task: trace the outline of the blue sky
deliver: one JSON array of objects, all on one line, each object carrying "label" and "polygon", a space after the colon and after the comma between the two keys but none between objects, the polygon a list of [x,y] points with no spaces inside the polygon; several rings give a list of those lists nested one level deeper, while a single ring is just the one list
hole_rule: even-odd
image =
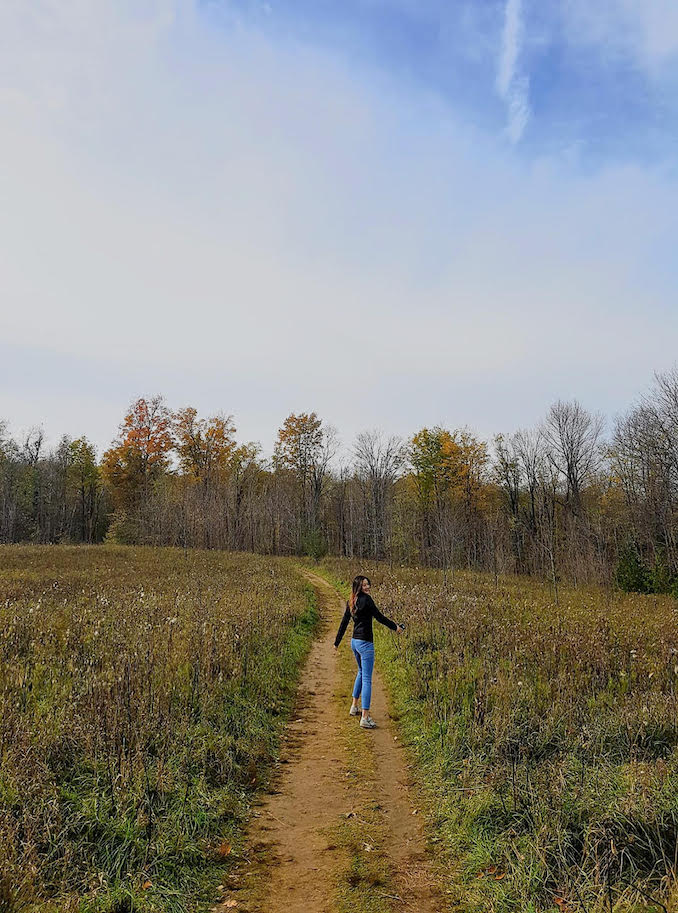
[{"label": "blue sky", "polygon": [[16,433],[41,423],[52,441],[62,432],[90,435],[101,448],[110,441],[130,400],[163,391],[172,405],[233,413],[241,439],[258,439],[267,451],[288,412],[314,409],[338,429],[347,447],[358,431],[372,427],[407,436],[425,424],[468,425],[484,436],[536,423],[554,399],[575,397],[612,418],[650,384],[653,372],[674,365],[678,342],[676,301],[678,5],[665,0],[415,2],[411,0],[346,0],[342,2],[214,0],[0,0],[0,415]]},{"label": "blue sky", "polygon": [[[502,129],[506,120],[506,103],[497,90],[498,62],[504,42],[507,16],[513,15],[515,50],[514,76],[527,82],[525,93],[530,115],[519,137],[525,154],[533,155],[577,147],[583,166],[594,167],[612,159],[662,161],[678,124],[678,56],[678,17],[670,2],[588,4],[559,0],[524,0],[507,4],[505,0],[453,0],[449,1],[347,0],[341,3],[313,0],[280,0],[273,2],[238,0],[230,3],[204,2],[203,11],[217,25],[231,29],[236,22],[252,23],[275,41],[295,41],[316,44],[368,71],[380,72],[417,90],[438,94],[457,114],[491,133]],[[654,34],[660,28],[670,33],[667,39]]]}]

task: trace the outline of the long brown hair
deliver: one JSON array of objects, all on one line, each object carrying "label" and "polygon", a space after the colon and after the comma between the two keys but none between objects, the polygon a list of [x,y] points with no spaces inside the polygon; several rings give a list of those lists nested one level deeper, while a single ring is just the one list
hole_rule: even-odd
[{"label": "long brown hair", "polygon": [[355,618],[355,608],[357,597],[362,591],[362,585],[364,580],[366,580],[370,583],[370,579],[363,575],[357,575],[354,579],[352,585],[352,591],[348,601],[348,605],[352,616]]}]

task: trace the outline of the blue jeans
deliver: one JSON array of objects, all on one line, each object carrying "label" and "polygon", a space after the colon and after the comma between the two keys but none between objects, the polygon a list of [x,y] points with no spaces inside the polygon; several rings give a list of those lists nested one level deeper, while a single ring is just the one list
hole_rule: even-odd
[{"label": "blue jeans", "polygon": [[353,690],[354,700],[362,696],[362,710],[369,710],[371,699],[372,675],[375,655],[373,643],[352,638],[351,647],[357,663],[358,669]]}]

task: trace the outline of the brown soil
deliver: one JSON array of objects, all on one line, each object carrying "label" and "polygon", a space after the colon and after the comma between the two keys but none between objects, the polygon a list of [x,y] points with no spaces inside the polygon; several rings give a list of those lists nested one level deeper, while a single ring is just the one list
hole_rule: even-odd
[{"label": "brown soil", "polygon": [[[323,579],[308,571],[303,571],[317,593],[321,614],[321,629],[302,672],[296,709],[287,730],[274,789],[264,796],[254,814],[249,832],[250,857],[231,887],[245,890],[229,891],[215,910],[233,909],[255,913],[337,913],[343,909],[416,910],[420,913],[435,913],[445,907],[434,881],[416,800],[378,671],[378,656],[373,683],[372,714],[380,727],[373,731],[360,730],[358,719],[348,717],[352,669],[345,654],[338,660],[333,643],[344,603],[336,591]],[[380,871],[355,886],[356,853],[371,852],[370,863]],[[339,652],[350,651],[348,631]],[[349,901],[342,890],[349,891],[359,891]],[[349,826],[351,839],[342,838]]]}]

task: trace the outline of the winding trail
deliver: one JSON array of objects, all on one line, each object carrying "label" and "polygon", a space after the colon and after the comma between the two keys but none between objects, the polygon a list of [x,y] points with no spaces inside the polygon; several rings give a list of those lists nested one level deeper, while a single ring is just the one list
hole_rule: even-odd
[{"label": "winding trail", "polygon": [[237,908],[248,913],[340,913],[344,910],[365,911],[415,910],[419,913],[438,913],[446,908],[434,879],[404,752],[399,743],[377,667],[374,674],[372,712],[380,727],[373,731],[360,730],[357,718],[348,717],[353,669],[343,641],[337,658],[332,644],[345,603],[334,588],[322,578],[305,569],[301,571],[315,589],[321,614],[320,632],[311,649],[300,682],[296,708],[286,732],[274,788],[262,797],[249,829],[249,870],[238,886],[243,889],[215,909]]}]

